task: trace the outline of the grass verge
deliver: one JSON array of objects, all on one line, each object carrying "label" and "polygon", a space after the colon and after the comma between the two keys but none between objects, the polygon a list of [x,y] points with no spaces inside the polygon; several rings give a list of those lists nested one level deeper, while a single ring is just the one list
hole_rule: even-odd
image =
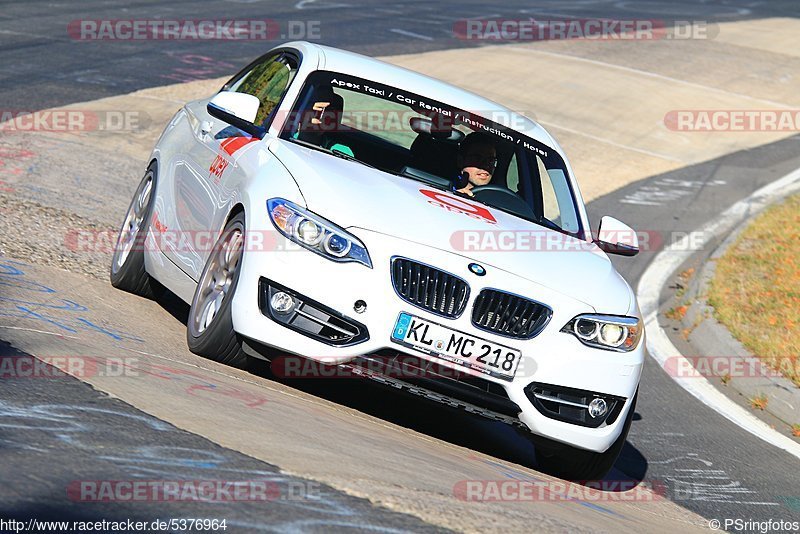
[{"label": "grass verge", "polygon": [[741,233],[736,241],[717,262],[715,274],[709,288],[708,302],[715,308],[715,316],[750,352],[800,386],[800,195],[795,195],[770,208],[760,215]]}]

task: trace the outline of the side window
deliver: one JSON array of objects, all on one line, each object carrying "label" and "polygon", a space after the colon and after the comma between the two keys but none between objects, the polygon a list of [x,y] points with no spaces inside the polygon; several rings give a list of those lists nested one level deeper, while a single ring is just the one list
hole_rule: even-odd
[{"label": "side window", "polygon": [[513,155],[508,167],[506,180],[508,188],[514,192],[519,193],[519,174],[517,157],[516,153]]},{"label": "side window", "polygon": [[256,125],[263,125],[280,101],[295,75],[297,66],[292,58],[282,53],[271,56],[253,66],[250,70],[228,85],[227,90],[244,93],[256,96],[261,102],[255,121]]},{"label": "side window", "polygon": [[572,232],[578,232],[579,226],[573,203],[572,196],[565,173],[559,168],[548,169],[540,156],[536,157],[541,182],[544,217],[565,230]]},{"label": "side window", "polygon": [[547,170],[541,158],[537,156],[536,160],[538,167],[538,171],[541,182],[544,217],[560,226],[561,225],[560,216],[560,211],[557,197]]}]

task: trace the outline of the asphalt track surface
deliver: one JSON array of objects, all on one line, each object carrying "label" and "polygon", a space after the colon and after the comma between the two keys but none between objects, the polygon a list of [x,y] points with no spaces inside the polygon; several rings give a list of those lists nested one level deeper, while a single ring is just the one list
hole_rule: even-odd
[{"label": "asphalt track surface", "polygon": [[[0,453],[3,459],[3,483],[0,487],[0,518],[28,521],[32,518],[42,521],[141,521],[147,523],[196,518],[226,520],[226,532],[240,532],[254,529],[278,532],[329,532],[333,530],[442,532],[447,530],[431,526],[414,517],[389,511],[321,484],[283,474],[276,467],[223,447],[147,415],[116,399],[111,398],[74,378],[66,377],[50,366],[53,379],[0,380]],[[81,502],[80,483],[88,481],[114,481],[123,480],[178,482],[185,489],[194,488],[195,481],[224,481],[239,485],[248,495],[240,499],[229,493],[231,501],[214,503],[166,498],[143,506],[141,502]],[[28,357],[4,343],[0,343],[0,354],[4,359]],[[102,486],[91,486],[91,495],[102,496]]]},{"label": "asphalt track surface", "polygon": [[292,37],[289,32],[310,21],[308,40],[318,39],[326,44],[374,56],[404,54],[459,47],[477,46],[475,42],[453,38],[453,27],[457,21],[469,18],[554,18],[563,16],[658,20],[668,23],[677,20],[724,22],[754,18],[797,16],[799,10],[794,0],[774,0],[766,3],[743,0],[710,2],[678,1],[621,2],[616,0],[543,1],[511,0],[492,4],[481,0],[403,1],[388,3],[378,0],[220,0],[200,2],[193,0],[148,1],[100,0],[56,3],[44,0],[2,1],[0,15],[0,96],[4,110],[36,110],[136,91],[143,88],[225,75],[240,68],[285,38],[265,41],[82,41],[71,38],[66,29],[69,22],[87,19],[271,19],[277,22],[282,36]]},{"label": "asphalt track surface", "polygon": [[[272,18],[284,23],[290,20],[320,20],[323,42],[368,54],[394,54],[473,45],[451,38],[453,21],[474,16],[518,16],[524,8],[527,14],[576,14],[583,16],[695,19],[720,21],[777,16],[797,16],[796,2],[638,3],[634,12],[623,2],[538,2],[535,12],[528,2],[507,2],[498,7],[479,2],[402,2],[389,6],[379,1],[357,9],[346,2],[239,2],[122,3],[116,2],[51,3],[30,1],[4,5],[0,17],[0,99],[4,108],[33,110],[130,92],[141,88],[222,75],[265,51],[272,43],[210,42],[77,43],[66,35],[66,23],[81,18]],[[645,367],[636,419],[616,469],[633,478],[667,482],[677,503],[708,518],[799,519],[800,478],[797,459],[758,440],[694,400],[650,360]],[[3,381],[0,385],[5,413],[34,414],[44,421],[65,420],[63,409],[97,408],[89,417],[102,430],[82,436],[86,441],[64,440],[64,432],[7,426],[0,435],[0,449],[5,455],[0,511],[4,517],[28,516],[49,510],[40,504],[76,477],[103,479],[114,478],[121,460],[98,461],[97,450],[112,449],[135,440],[171,445],[194,451],[173,462],[167,472],[177,477],[197,476],[196,466],[210,470],[207,478],[232,476],[215,468],[277,476],[275,468],[176,429],[69,379],[55,390]],[[693,230],[770,181],[800,167],[800,139],[794,138],[637,182],[589,204],[591,221],[607,214],[617,215],[635,228],[665,235]],[[363,400],[372,386],[330,391],[313,384],[311,392],[448,441],[525,464],[525,448],[511,438],[506,446],[488,446],[454,424],[446,424],[449,414],[410,400],[410,408],[435,412],[423,418],[408,415],[415,411],[381,408]],[[430,528],[415,518],[394,513],[326,488],[349,520],[410,530]],[[633,287],[656,251],[644,252],[634,258],[613,259]],[[153,510],[115,508],[96,508],[98,516],[154,518]],[[287,504],[288,513],[272,509],[274,525],[289,528],[301,513],[313,515],[321,511],[298,511]],[[25,446],[47,449],[49,462],[30,461]],[[246,504],[236,513],[243,526],[252,513]],[[185,504],[185,517],[196,512],[213,517],[207,506],[200,511]],[[653,199],[653,187],[660,193],[656,204],[636,204],[644,198]],[[14,354],[5,345],[3,355]],[[125,426],[114,421],[126,417]]]},{"label": "asphalt track surface", "polygon": [[[648,360],[644,368],[637,411],[642,418],[634,422],[626,445],[616,467],[631,476],[666,481],[678,503],[708,518],[798,519],[800,512],[797,501],[800,482],[797,458],[766,444],[700,403],[676,384],[653,360]],[[712,220],[715,215],[769,183],[800,167],[800,137],[796,136],[783,141],[734,154],[635,183],[590,203],[588,207],[590,220],[597,222],[602,215],[617,213],[637,229],[651,232],[665,241],[656,250],[645,251],[633,258],[613,258],[616,268],[635,288],[642,273],[660,249]],[[700,250],[686,265],[710,255],[719,242]],[[661,302],[667,302],[669,288],[665,288]],[[692,355],[685,343],[678,347]],[[646,205],[632,202],[651,202]]]}]

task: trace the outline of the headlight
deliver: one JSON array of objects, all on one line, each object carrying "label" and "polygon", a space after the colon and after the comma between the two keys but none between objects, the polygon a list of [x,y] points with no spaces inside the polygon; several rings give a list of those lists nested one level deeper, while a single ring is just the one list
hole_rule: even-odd
[{"label": "headlight", "polygon": [[636,348],[642,335],[642,325],[639,319],[633,317],[585,314],[574,318],[563,327],[561,331],[575,336],[585,345],[598,348],[622,352],[629,352]]},{"label": "headlight", "polygon": [[337,225],[286,200],[279,198],[275,198],[267,200],[267,206],[272,222],[285,237],[311,251],[321,255],[331,260],[341,262],[358,262],[372,269],[370,257],[364,245],[355,237]]}]

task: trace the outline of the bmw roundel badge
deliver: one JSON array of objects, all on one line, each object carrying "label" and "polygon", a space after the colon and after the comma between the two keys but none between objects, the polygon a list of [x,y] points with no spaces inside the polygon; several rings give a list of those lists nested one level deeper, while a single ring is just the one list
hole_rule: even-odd
[{"label": "bmw roundel badge", "polygon": [[486,274],[486,272],[485,268],[480,265],[476,263],[471,263],[468,267],[470,271],[474,274],[478,276],[482,276]]}]

